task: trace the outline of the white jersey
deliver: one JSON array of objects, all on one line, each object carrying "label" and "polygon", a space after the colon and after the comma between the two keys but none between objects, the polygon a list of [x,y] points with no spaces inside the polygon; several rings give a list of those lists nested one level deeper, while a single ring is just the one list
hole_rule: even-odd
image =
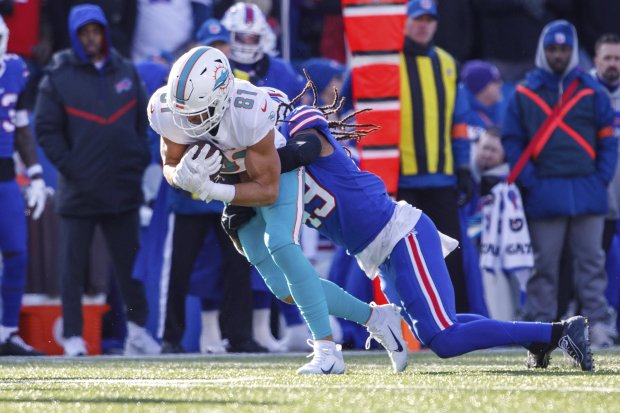
[{"label": "white jersey", "polygon": [[246,148],[252,146],[265,137],[270,130],[275,130],[275,144],[276,148],[286,145],[285,137],[274,127],[277,119],[278,103],[271,99],[268,93],[263,89],[255,86],[244,80],[235,79],[230,106],[226,111],[214,135],[207,133],[199,137],[190,136],[174,124],[171,111],[168,106],[165,86],[157,90],[150,99],[147,111],[151,127],[160,135],[178,144],[189,145],[205,141],[219,148],[228,161],[221,173],[237,173],[245,170],[244,158]]}]

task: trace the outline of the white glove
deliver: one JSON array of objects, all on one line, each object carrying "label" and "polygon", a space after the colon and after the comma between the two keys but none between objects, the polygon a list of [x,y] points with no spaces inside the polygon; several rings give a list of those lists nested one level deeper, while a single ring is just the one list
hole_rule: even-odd
[{"label": "white glove", "polygon": [[207,199],[214,184],[211,180],[210,176],[217,173],[221,168],[221,163],[222,157],[219,151],[214,152],[210,157],[207,157],[208,151],[203,149],[196,159],[193,159],[200,147],[194,146],[185,154],[175,169],[173,177],[173,181],[174,185],[196,195],[203,200]]},{"label": "white glove", "polygon": [[31,216],[33,220],[39,219],[44,210],[46,202],[47,197],[49,192],[46,186],[44,181],[40,177],[35,179],[31,180],[30,185],[26,189],[26,196],[27,204],[28,208],[33,209]]}]

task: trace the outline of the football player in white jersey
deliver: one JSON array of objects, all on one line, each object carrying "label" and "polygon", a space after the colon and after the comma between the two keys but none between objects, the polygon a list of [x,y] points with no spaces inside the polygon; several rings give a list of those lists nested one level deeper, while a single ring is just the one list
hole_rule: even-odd
[{"label": "football player in white jersey", "polygon": [[[236,204],[256,207],[256,214],[238,233],[246,257],[260,272],[268,286],[273,283],[268,276],[274,263],[283,271],[288,291],[273,291],[278,298],[298,306],[313,335],[313,360],[297,370],[301,374],[342,374],[345,368],[341,350],[333,341],[327,312],[342,309],[341,316],[358,320],[364,318],[369,325],[389,325],[396,330],[401,342],[389,344],[403,352],[403,343],[399,327],[400,317],[396,307],[382,306],[373,308],[351,296],[338,287],[330,289],[320,278],[301,251],[299,237],[303,214],[303,168],[280,175],[280,163],[276,147],[284,145],[285,140],[275,128],[278,106],[266,92],[245,81],[234,79],[228,60],[219,50],[205,46],[192,49],[178,59],[172,68],[167,86],[154,94],[149,104],[148,114],[152,128],[160,134],[164,177],[172,185],[193,193],[206,201],[213,199]],[[187,150],[190,145],[204,140],[222,150],[227,158],[223,172],[244,172],[242,182],[234,185],[213,182],[209,177],[220,171],[222,158],[218,151],[212,154],[195,146]],[[399,371],[406,366],[406,355],[399,365]]]}]

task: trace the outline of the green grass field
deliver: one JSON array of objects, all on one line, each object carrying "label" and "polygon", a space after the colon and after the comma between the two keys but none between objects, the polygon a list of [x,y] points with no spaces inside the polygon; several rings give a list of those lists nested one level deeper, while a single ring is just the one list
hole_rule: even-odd
[{"label": "green grass field", "polygon": [[528,370],[524,365],[524,351],[483,351],[443,361],[429,352],[411,353],[408,369],[400,375],[391,372],[387,355],[381,352],[345,352],[348,372],[340,376],[297,376],[294,370],[307,361],[302,354],[286,356],[202,356],[147,358],[94,357],[81,359],[47,358],[0,358],[0,412],[22,411],[35,412],[187,412],[313,411],[364,412],[511,412],[532,413],[542,411],[565,412],[620,412],[620,349],[595,352],[596,373],[584,373],[568,365],[559,351],[554,352],[551,366],[546,370]]}]

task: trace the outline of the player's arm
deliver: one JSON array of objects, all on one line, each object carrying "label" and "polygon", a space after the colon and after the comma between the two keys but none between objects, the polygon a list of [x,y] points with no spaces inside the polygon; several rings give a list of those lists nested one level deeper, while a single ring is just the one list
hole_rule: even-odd
[{"label": "player's arm", "polygon": [[291,171],[299,167],[309,165],[320,155],[322,146],[320,135],[316,129],[307,129],[298,133],[292,138],[288,140],[286,145],[278,149],[278,153],[280,160],[282,173]]},{"label": "player's arm", "polygon": [[160,146],[160,152],[163,164],[163,175],[166,180],[172,187],[178,187],[174,182],[175,169],[183,157],[189,145],[180,144],[172,141],[162,136],[161,135]]},{"label": "player's arm", "polygon": [[181,188],[196,195],[203,200],[218,200],[239,205],[252,206],[263,206],[273,204],[277,198],[279,187],[280,163],[274,143],[274,132],[272,128],[262,139],[253,145],[247,147],[245,156],[246,178],[240,183],[233,185],[213,182],[210,177],[221,169],[221,154],[218,150],[209,155],[209,151],[199,151],[197,144],[191,148],[178,160],[180,149],[174,153],[164,156],[164,168],[166,179],[171,179],[174,186]]},{"label": "player's arm", "polygon": [[[282,173],[288,172],[300,167],[311,164],[318,156],[328,156],[335,150],[328,140],[316,129],[310,128],[297,133],[294,137],[288,140],[286,145],[277,150],[280,161]],[[254,209],[233,205],[227,205],[222,214],[222,226],[230,237],[234,240],[237,236],[238,229],[252,218],[255,214]]]},{"label": "player's arm", "polygon": [[[15,148],[24,163],[28,169],[37,165],[39,170],[41,167],[38,163],[36,153],[34,138],[30,130],[29,126],[24,126],[22,127],[16,127],[15,132]],[[38,175],[40,176],[42,171],[40,170]],[[32,179],[32,175],[28,177]]]},{"label": "player's arm", "polygon": [[44,210],[48,193],[42,174],[43,170],[37,159],[34,139],[29,126],[28,112],[24,109],[19,109],[20,105],[18,101],[18,109],[15,116],[15,148],[27,168],[26,173],[30,180],[30,184],[26,190],[26,198],[28,207],[32,209],[32,218],[36,220],[40,217]]},{"label": "player's arm", "polygon": [[309,128],[295,134],[292,138],[288,140],[286,145],[278,149],[278,153],[280,160],[282,173],[288,172],[302,166],[306,166],[312,163],[318,156],[328,156],[335,150],[328,140],[315,128]]},{"label": "player's arm", "polygon": [[[253,206],[263,206],[273,204],[277,199],[279,188],[279,176],[281,172],[278,154],[274,144],[275,131],[272,128],[265,137],[255,144],[247,148],[245,163],[248,181],[234,185],[234,196],[231,202],[238,205]],[[219,199],[214,196],[213,199]]]},{"label": "player's arm", "polygon": [[31,180],[41,178],[42,176],[42,168],[37,159],[34,139],[30,127],[30,121],[28,111],[25,102],[25,95],[22,91],[17,100],[15,114],[13,122],[15,127],[14,143],[16,151],[27,168],[27,175]]}]

